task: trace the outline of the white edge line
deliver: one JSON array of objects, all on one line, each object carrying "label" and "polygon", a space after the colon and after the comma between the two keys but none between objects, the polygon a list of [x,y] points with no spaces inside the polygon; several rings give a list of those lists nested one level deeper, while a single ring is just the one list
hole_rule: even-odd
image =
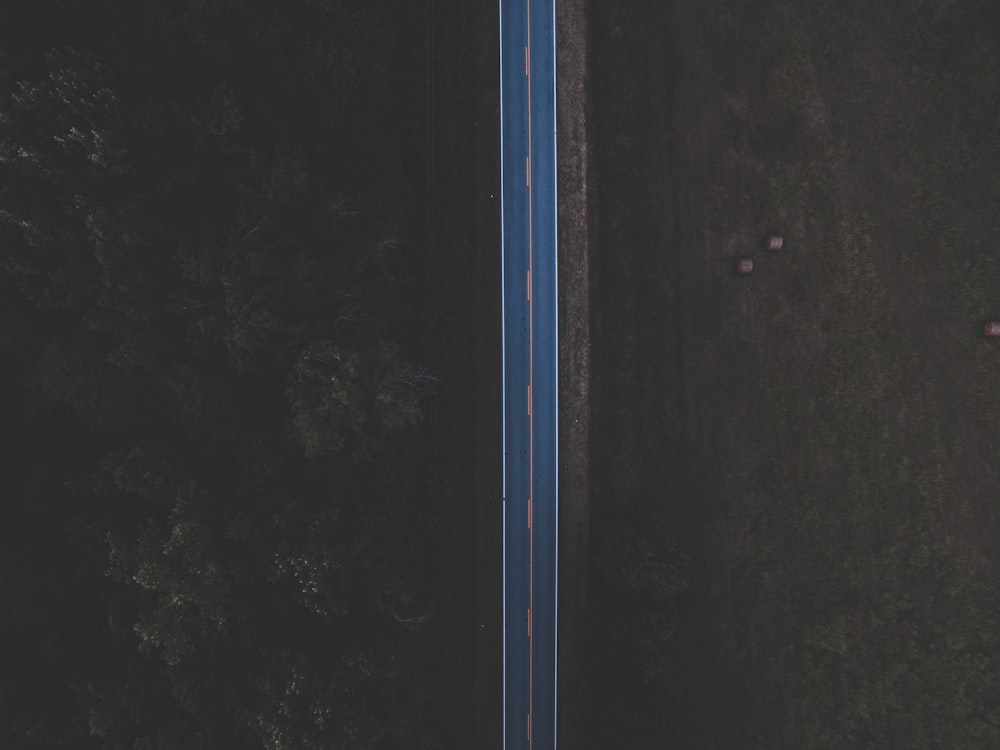
[{"label": "white edge line", "polygon": [[554,318],[554,372],[555,376],[554,403],[555,467],[555,513],[554,598],[553,699],[553,750],[558,746],[558,616],[559,588],[558,581],[559,559],[559,365],[558,244],[558,167],[557,80],[557,46],[556,42],[557,26],[555,0],[552,1],[552,70],[553,167],[552,179],[553,189],[553,208],[554,226],[553,249],[554,254],[553,295],[556,307]]},{"label": "white edge line", "polygon": [[503,748],[507,748],[507,640],[507,505],[506,500],[507,490],[506,381],[506,305],[505,272],[504,171],[504,115],[503,111],[504,91],[503,51],[504,45],[503,0],[498,1],[499,38],[499,48],[498,65],[500,93],[500,184],[499,188],[500,204],[501,256],[501,319],[502,363],[501,373],[502,389],[502,443],[501,447],[502,465],[502,571],[503,578],[502,589],[502,659],[503,697],[502,726]]},{"label": "white edge line", "polygon": [[554,532],[555,544],[554,567],[554,612],[553,685],[553,750],[558,746],[558,618],[559,588],[558,582],[559,558],[559,402],[559,346],[558,265],[558,172],[557,84],[556,80],[557,60],[557,47],[556,40],[557,28],[555,0],[552,1],[552,69],[553,167],[552,179],[553,189],[553,212],[554,222],[553,251],[554,255],[553,296],[556,306],[554,318],[554,372],[555,378],[554,401],[554,427],[555,443],[554,450],[555,500],[555,523]]}]

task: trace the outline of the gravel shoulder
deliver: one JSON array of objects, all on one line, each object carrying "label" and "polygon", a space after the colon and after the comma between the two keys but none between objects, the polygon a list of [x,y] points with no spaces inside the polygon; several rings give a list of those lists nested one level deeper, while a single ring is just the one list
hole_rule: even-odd
[{"label": "gravel shoulder", "polygon": [[583,744],[582,682],[583,622],[587,604],[587,579],[589,542],[590,342],[590,229],[589,154],[587,100],[587,0],[567,0],[556,4],[557,44],[557,98],[559,315],[560,319],[559,496],[559,734],[562,745],[580,748]]}]

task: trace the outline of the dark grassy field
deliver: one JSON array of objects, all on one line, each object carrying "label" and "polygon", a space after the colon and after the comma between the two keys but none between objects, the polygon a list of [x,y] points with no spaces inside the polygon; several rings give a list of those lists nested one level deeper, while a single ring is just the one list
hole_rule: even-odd
[{"label": "dark grassy field", "polygon": [[[1000,52],[1000,13],[994,3],[676,1],[666,4],[634,0],[595,4],[592,22],[598,243],[595,253],[595,434],[593,643],[615,643],[610,653],[591,649],[596,746],[626,740],[636,747],[899,748],[1000,746],[1000,622],[997,447],[1000,433],[999,348],[978,334],[984,319],[1000,315]],[[744,253],[758,260],[753,276],[738,279],[731,271],[734,258]],[[759,241],[771,229],[784,233],[785,249],[768,254]]]}]

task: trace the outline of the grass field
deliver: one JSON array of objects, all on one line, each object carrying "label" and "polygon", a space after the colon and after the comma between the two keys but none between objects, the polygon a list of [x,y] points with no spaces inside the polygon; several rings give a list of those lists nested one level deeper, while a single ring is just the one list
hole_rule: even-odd
[{"label": "grass field", "polygon": [[[595,143],[600,240],[595,259],[595,547],[615,545],[614,518],[637,519],[658,556],[626,561],[606,554],[595,567],[595,634],[629,629],[633,636],[615,658],[594,660],[594,700],[612,706],[601,740],[626,735],[636,747],[899,748],[1000,746],[1000,513],[1000,388],[1000,348],[979,336],[983,320],[1000,315],[1000,10],[991,2],[844,2],[632,0],[594,6]],[[613,584],[614,577],[644,560],[671,574],[644,587]],[[744,279],[732,273],[733,259],[742,253],[756,256],[756,271]],[[786,247],[775,254],[760,249],[760,237],[772,229],[783,233]],[[688,559],[686,578],[672,561]]]}]

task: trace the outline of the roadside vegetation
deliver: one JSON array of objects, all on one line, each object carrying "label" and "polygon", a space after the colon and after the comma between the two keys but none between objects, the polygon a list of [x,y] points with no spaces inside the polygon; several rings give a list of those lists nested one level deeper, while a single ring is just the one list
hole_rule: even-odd
[{"label": "roadside vegetation", "polygon": [[[670,646],[635,666],[620,658],[614,672],[594,658],[594,704],[614,706],[594,738],[626,735],[635,747],[981,748],[1000,744],[1000,570],[997,462],[1000,404],[996,375],[1000,349],[980,335],[983,320],[1000,315],[1000,108],[1000,52],[994,32],[1000,19],[994,3],[673,2],[669,8],[637,0],[594,10],[599,244],[596,256],[595,518],[656,516],[665,520],[659,553],[679,543],[689,559],[689,585],[670,596],[669,622],[654,621],[618,648],[636,654],[671,633]],[[594,630],[615,628],[611,584],[594,587]],[[761,250],[760,238],[771,229],[783,232],[786,247],[775,254]],[[748,279],[732,274],[733,258],[753,254],[758,266]],[[594,524],[594,545],[614,544],[614,524]],[[613,562],[597,564],[597,580],[618,575]]]}]

